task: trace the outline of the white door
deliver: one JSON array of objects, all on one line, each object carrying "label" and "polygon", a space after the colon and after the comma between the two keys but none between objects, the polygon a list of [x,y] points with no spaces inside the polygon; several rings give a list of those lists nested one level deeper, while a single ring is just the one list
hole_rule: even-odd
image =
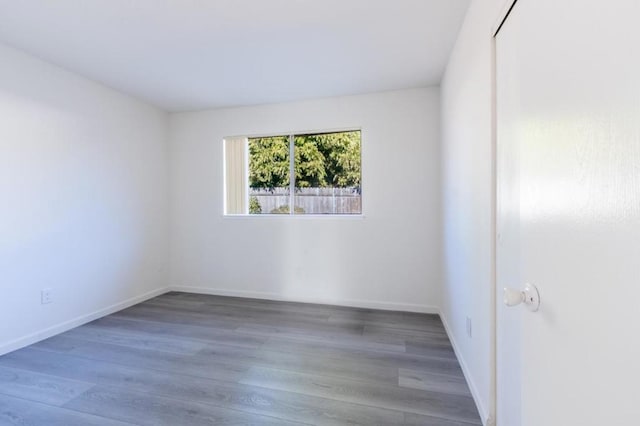
[{"label": "white door", "polygon": [[[496,37],[498,142],[497,147],[497,280],[498,292],[497,331],[497,420],[499,426],[616,426],[640,425],[640,0],[519,0]],[[502,287],[523,288],[527,282],[539,287],[541,299],[540,311],[533,313],[523,305],[508,308],[502,305]]]}]

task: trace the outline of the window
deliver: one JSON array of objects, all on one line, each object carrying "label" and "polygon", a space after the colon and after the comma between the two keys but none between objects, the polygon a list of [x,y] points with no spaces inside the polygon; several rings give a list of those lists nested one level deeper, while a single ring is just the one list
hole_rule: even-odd
[{"label": "window", "polygon": [[361,131],[350,131],[253,137],[224,138],[225,160],[225,214],[288,214],[301,215],[308,214],[329,215],[333,214],[344,215],[361,214]]}]

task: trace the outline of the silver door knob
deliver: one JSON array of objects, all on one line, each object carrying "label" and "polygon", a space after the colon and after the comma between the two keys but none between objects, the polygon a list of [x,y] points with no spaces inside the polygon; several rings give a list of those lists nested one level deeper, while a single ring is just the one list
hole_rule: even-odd
[{"label": "silver door knob", "polygon": [[504,304],[510,307],[516,306],[520,304],[525,304],[530,310],[534,312],[538,310],[540,305],[540,298],[538,290],[533,284],[527,284],[523,290],[517,290],[509,288],[504,288]]}]

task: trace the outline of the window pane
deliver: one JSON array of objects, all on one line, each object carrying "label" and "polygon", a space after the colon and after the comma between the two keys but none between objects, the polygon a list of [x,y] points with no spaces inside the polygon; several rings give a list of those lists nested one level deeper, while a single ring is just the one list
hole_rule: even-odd
[{"label": "window pane", "polygon": [[357,131],[301,135],[295,136],[295,181],[294,214],[361,214],[361,132]]},{"label": "window pane", "polygon": [[249,214],[288,214],[290,202],[289,180],[290,174],[289,136],[268,137],[249,138]]}]

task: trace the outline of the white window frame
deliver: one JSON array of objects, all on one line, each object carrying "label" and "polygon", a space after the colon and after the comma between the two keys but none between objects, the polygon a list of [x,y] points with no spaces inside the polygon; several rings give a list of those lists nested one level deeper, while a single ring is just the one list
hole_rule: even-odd
[{"label": "white window frame", "polygon": [[[270,218],[280,218],[317,219],[321,218],[326,219],[363,219],[365,216],[365,206],[363,194],[364,168],[364,132],[361,127],[348,127],[342,128],[286,132],[264,133],[249,134],[237,136],[227,136],[223,138],[223,156],[222,160],[223,164],[223,210],[222,214],[223,218],[234,219],[240,219],[261,217]],[[327,133],[354,132],[356,131],[360,132],[360,156],[361,160],[360,169],[360,194],[361,212],[358,214],[320,214],[316,213],[306,214],[295,214],[294,210],[295,196],[295,145],[294,140],[295,136],[320,134]],[[231,139],[244,138],[247,144],[249,139],[256,138],[278,137],[289,137],[290,174],[289,209],[289,214],[277,214],[271,213],[253,214],[249,214],[249,185],[248,178],[249,164],[248,145],[245,151],[245,169],[247,172],[247,186],[245,206],[243,213],[227,213],[227,193],[228,189],[227,184],[226,162],[225,141]]]}]

